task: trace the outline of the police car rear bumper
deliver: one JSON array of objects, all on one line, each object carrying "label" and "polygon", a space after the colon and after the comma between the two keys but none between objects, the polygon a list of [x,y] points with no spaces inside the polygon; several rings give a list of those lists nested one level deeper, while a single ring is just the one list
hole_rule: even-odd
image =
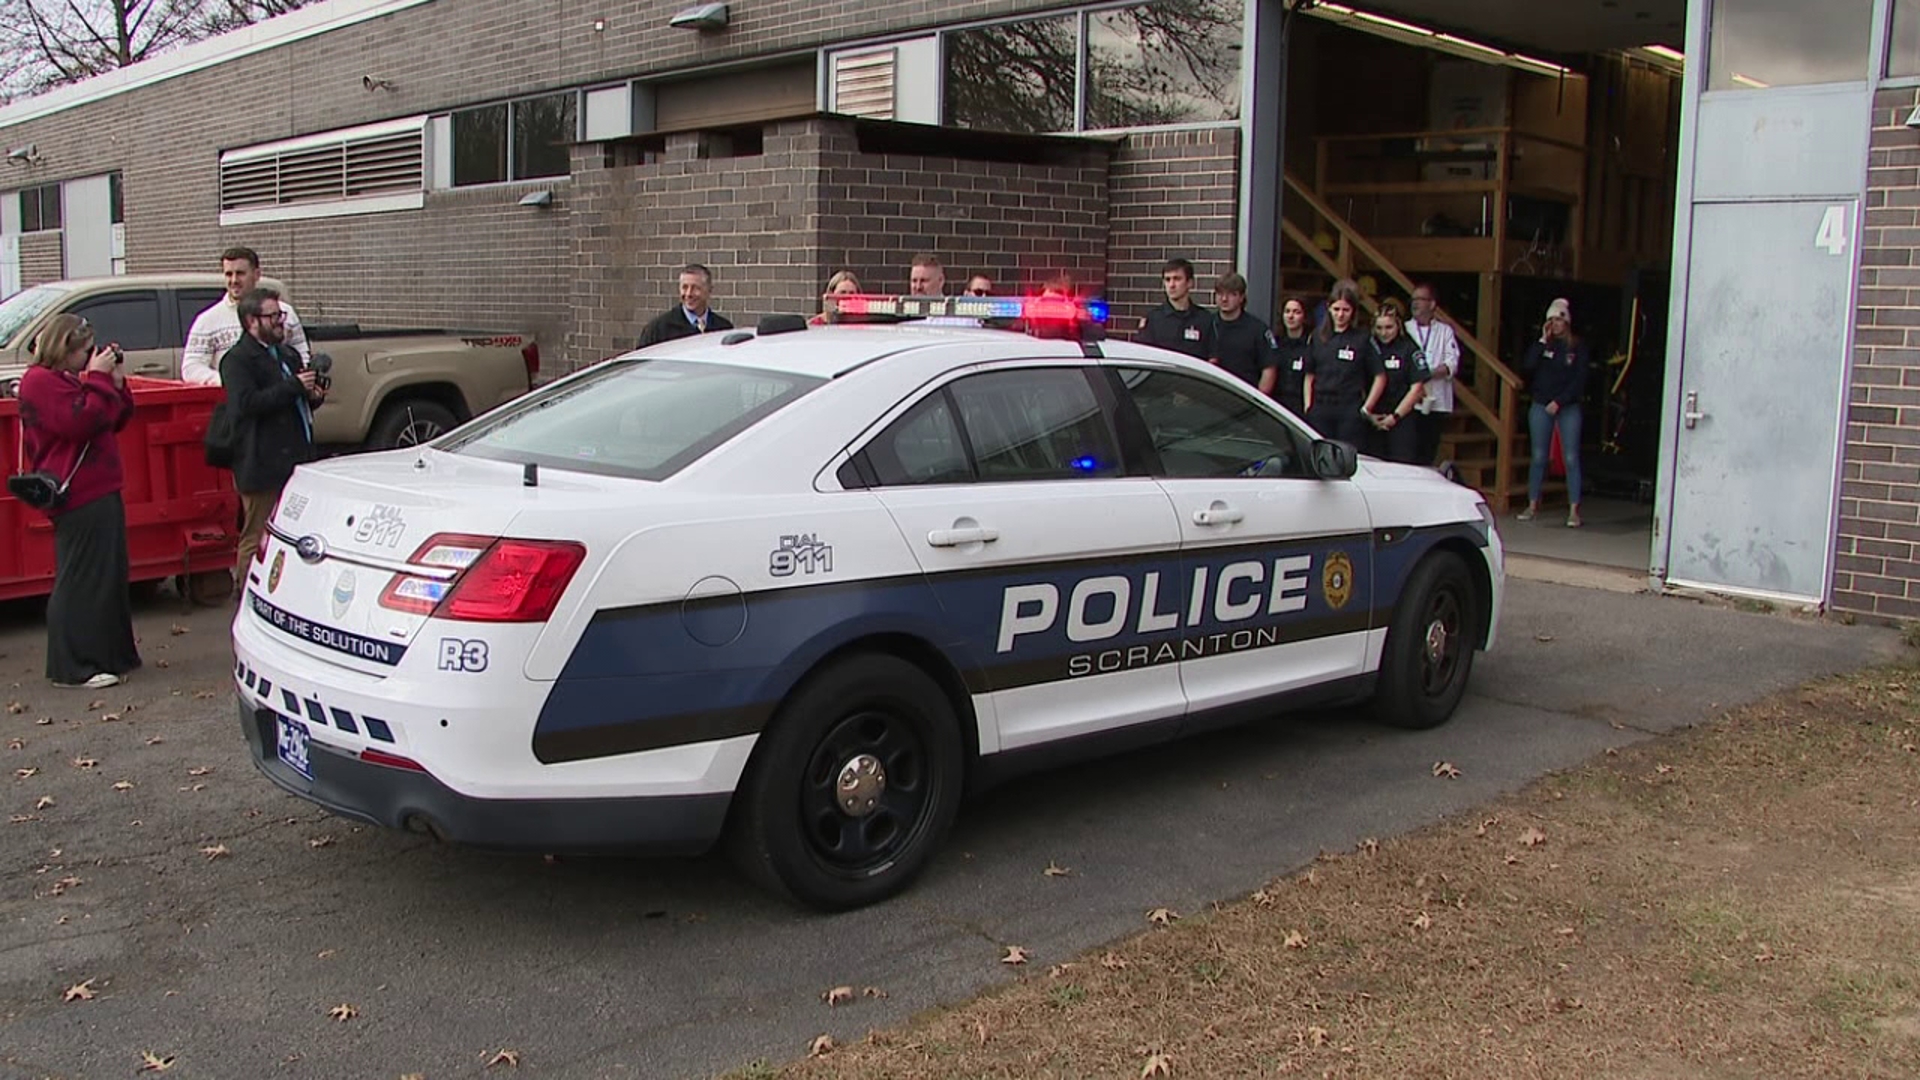
[{"label": "police car rear bumper", "polygon": [[531,851],[552,854],[618,853],[691,856],[711,848],[722,832],[730,796],[726,794],[567,799],[481,799],[458,793],[425,772],[373,763],[317,740],[309,744],[310,779],[278,759],[275,737],[275,713],[242,700],[238,705],[239,720],[257,768],[277,786],[341,816],[385,827],[421,832],[449,842],[489,849]]}]

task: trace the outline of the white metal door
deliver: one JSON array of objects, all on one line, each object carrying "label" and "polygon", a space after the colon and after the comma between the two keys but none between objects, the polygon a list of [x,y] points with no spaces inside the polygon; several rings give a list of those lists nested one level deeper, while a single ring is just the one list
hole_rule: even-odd
[{"label": "white metal door", "polygon": [[66,277],[73,278],[109,276],[114,273],[114,252],[110,177],[101,175],[66,181],[63,192],[63,237]]},{"label": "white metal door", "polygon": [[1815,602],[1825,596],[1834,520],[1843,385],[1852,315],[1857,200],[1702,203],[1695,207],[1679,387],[1674,480],[1667,577],[1671,583]]}]

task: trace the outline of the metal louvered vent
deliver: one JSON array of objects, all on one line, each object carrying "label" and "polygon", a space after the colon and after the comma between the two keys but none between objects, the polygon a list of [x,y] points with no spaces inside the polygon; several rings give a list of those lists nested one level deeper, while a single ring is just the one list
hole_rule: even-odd
[{"label": "metal louvered vent", "polygon": [[835,55],[833,60],[834,112],[873,119],[890,120],[894,118],[896,105],[896,49],[885,49],[876,51]]},{"label": "metal louvered vent", "polygon": [[224,154],[220,168],[221,210],[231,211],[349,200],[361,197],[423,191],[425,178],[423,121],[415,123],[387,124],[340,133],[338,138],[303,138],[275,146],[254,147]]}]

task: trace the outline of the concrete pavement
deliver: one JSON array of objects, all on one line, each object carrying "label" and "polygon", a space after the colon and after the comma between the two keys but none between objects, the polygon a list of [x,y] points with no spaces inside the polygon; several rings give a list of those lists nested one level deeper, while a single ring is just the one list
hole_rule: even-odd
[{"label": "concrete pavement", "polygon": [[[909,894],[880,907],[831,918],[802,913],[750,891],[718,860],[658,862],[508,858],[439,847],[414,836],[357,828],[280,793],[252,770],[231,711],[222,613],[149,605],[139,619],[150,670],[117,692],[53,691],[39,679],[41,627],[30,610],[0,613],[0,684],[21,709],[0,714],[0,812],[27,820],[0,826],[0,1078],[130,1076],[146,1050],[178,1058],[168,1077],[479,1077],[500,1048],[519,1052],[517,1075],[539,1077],[692,1077],[798,1053],[823,1030],[847,1040],[1016,976],[997,961],[1007,943],[1028,948],[1032,971],[1142,928],[1153,906],[1193,912],[1334,850],[1423,825],[1617,745],[1704,720],[1769,691],[1899,655],[1893,632],[1756,615],[1679,600],[1513,582],[1500,649],[1481,660],[1463,711],[1443,730],[1403,734],[1343,714],[1293,718],[1026,779],[970,804],[946,854]],[[879,986],[888,996],[827,1010],[819,994],[833,985]],[[1444,758],[1464,771],[1459,780],[1435,780],[1430,765]],[[93,1000],[64,1002],[62,992],[88,979]],[[358,1016],[334,1021],[327,1010],[346,1002]],[[1074,873],[1044,876],[1049,861]]]}]

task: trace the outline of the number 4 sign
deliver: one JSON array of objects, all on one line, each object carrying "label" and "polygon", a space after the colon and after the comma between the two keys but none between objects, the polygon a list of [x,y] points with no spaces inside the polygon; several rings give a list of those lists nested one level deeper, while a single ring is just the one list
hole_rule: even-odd
[{"label": "number 4 sign", "polygon": [[1836,205],[1826,209],[1814,241],[1815,246],[1834,256],[1844,256],[1850,247],[1851,233],[1848,218],[1848,206]]}]

